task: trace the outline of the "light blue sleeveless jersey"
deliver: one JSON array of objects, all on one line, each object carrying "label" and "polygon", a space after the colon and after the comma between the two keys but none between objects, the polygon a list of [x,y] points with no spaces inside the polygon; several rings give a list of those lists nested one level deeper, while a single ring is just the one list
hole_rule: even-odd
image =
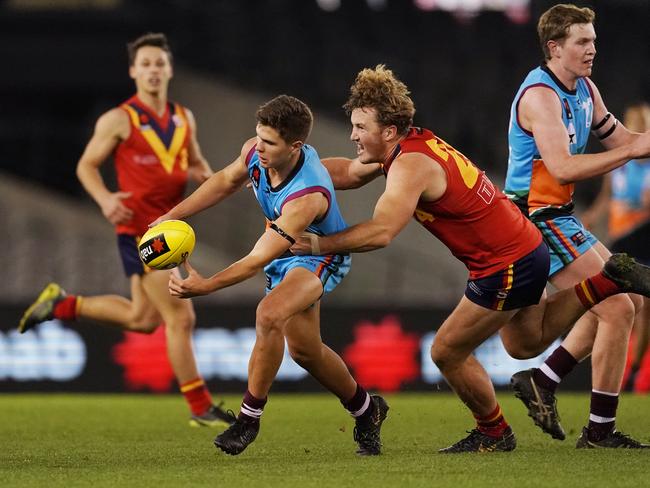
[{"label": "light blue sleeveless jersey", "polygon": [[250,154],[247,160],[249,175],[255,195],[268,221],[274,221],[281,215],[283,206],[289,201],[309,193],[319,192],[325,196],[329,203],[329,210],[323,219],[310,225],[307,230],[318,235],[326,235],[345,230],[347,226],[340,212],[331,178],[327,170],[323,165],[315,149],[305,144],[302,149],[302,154],[296,166],[290,175],[279,185],[275,189],[271,185],[267,171],[260,165],[257,150]]},{"label": "light blue sleeveless jersey", "polygon": [[569,135],[569,150],[571,154],[580,154],[584,153],[589,135],[593,116],[593,103],[591,90],[585,78],[578,79],[576,90],[570,90],[562,84],[548,68],[541,66],[531,71],[524,80],[515,97],[511,107],[508,137],[509,147],[508,167],[504,192],[533,221],[561,215],[570,215],[574,209],[572,199],[574,184],[560,185],[546,168],[533,138],[533,134],[520,126],[517,111],[520,99],[530,87],[545,86],[554,91],[558,97],[562,107],[562,119]]},{"label": "light blue sleeveless jersey", "polygon": [[643,207],[642,200],[643,193],[650,188],[650,163],[633,160],[612,171],[612,199],[624,202],[632,209],[640,209]]},{"label": "light blue sleeveless jersey", "polygon": [[[282,213],[282,208],[287,202],[310,193],[322,193],[327,199],[329,204],[327,213],[322,219],[313,222],[308,226],[307,231],[319,235],[326,235],[345,230],[347,226],[340,212],[331,178],[314,148],[305,144],[302,149],[299,161],[288,177],[278,187],[272,187],[267,170],[260,165],[258,153],[253,146],[247,157],[246,161],[254,192],[266,218],[270,221],[276,220]],[[305,268],[314,273],[322,282],[324,294],[330,292],[339,284],[350,268],[351,259],[349,254],[335,254],[319,256],[295,256],[288,251],[265,267],[267,282],[266,289],[267,293],[280,283],[289,271],[297,267]]]}]

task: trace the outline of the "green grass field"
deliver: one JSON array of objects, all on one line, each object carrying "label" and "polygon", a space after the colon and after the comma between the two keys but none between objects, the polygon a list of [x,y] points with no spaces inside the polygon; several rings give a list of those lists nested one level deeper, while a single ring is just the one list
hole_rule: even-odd
[{"label": "green grass field", "polygon": [[[650,452],[576,450],[573,446],[588,413],[588,394],[561,394],[558,401],[568,439],[563,442],[553,440],[534,427],[520,403],[505,391],[498,398],[517,435],[518,447],[513,453],[446,455],[437,454],[437,449],[459,440],[472,425],[470,416],[455,397],[446,393],[433,392],[429,394],[403,394],[386,396],[391,408],[382,433],[383,455],[373,458],[357,458],[352,437],[353,423],[333,397],[324,394],[304,395],[272,395],[266,409],[258,439],[242,454],[233,458],[217,450],[211,442],[218,431],[188,428],[186,408],[180,396],[118,395],[0,395],[0,487],[11,486],[109,486],[318,487],[451,486],[548,487],[592,486],[597,487],[648,486]],[[624,396],[619,411],[619,428],[643,441],[650,441],[650,397]],[[241,397],[230,395],[226,399],[231,408],[237,406]]]}]

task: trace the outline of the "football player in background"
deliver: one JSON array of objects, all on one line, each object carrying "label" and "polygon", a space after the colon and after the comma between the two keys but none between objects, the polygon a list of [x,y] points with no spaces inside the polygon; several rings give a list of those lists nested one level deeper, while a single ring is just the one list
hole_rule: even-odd
[{"label": "football player in background", "polygon": [[[192,114],[186,107],[168,100],[168,86],[173,74],[172,54],[164,33],[148,33],[128,44],[129,74],[136,84],[136,93],[123,103],[100,116],[96,123],[94,132],[77,165],[77,176],[86,190],[99,206],[104,216],[115,228],[124,271],[130,282],[131,298],[114,295],[84,296],[66,294],[58,284],[50,283],[25,313],[19,325],[19,331],[23,333],[41,322],[55,318],[67,321],[82,319],[115,326],[129,331],[151,333],[161,324],[165,325],[168,356],[180,388],[191,411],[190,426],[228,426],[232,419],[218,406],[213,404],[209,391],[198,371],[192,345],[195,315],[191,301],[170,296],[167,289],[169,275],[178,271],[156,271],[146,268],[140,260],[137,247],[138,240],[146,231],[150,222],[182,200],[188,179],[201,183],[213,174],[200,149],[196,136],[196,123]],[[114,160],[119,190],[113,191],[106,186],[99,168],[112,156]]]}]

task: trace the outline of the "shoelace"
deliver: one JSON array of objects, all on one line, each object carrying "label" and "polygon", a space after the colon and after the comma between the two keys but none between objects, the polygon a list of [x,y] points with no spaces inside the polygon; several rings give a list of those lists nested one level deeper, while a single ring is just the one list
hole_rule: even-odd
[{"label": "shoelace", "polygon": [[469,447],[473,447],[478,436],[479,437],[484,436],[478,429],[474,429],[470,431],[465,431],[470,435],[456,443],[454,446],[456,446],[464,448]]},{"label": "shoelace", "polygon": [[627,445],[637,447],[641,446],[641,443],[632,438],[628,435],[618,431],[615,431],[610,434],[610,436],[619,439]]},{"label": "shoelace", "polygon": [[[251,435],[255,435],[257,431],[254,422],[249,422],[243,421],[239,419],[235,419],[235,422],[231,425],[227,431],[229,431],[247,440]],[[230,410],[229,413],[233,413]]]},{"label": "shoelace", "polygon": [[377,432],[374,430],[368,430],[360,429],[356,426],[354,427],[353,436],[354,440],[360,444],[373,447],[379,445],[379,441],[377,437]]},{"label": "shoelace", "polygon": [[234,436],[239,437],[243,437],[243,434],[247,431],[247,427],[245,423],[240,421],[236,421],[236,422],[232,424],[226,432],[231,434]]}]

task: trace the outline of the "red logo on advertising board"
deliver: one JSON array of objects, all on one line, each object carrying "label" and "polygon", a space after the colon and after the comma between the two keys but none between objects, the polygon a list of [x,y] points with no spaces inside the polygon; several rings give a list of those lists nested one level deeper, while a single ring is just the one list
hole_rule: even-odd
[{"label": "red logo on advertising board", "polygon": [[368,321],[362,321],[354,327],[354,342],[343,351],[343,358],[350,367],[354,369],[355,379],[366,388],[376,388],[382,391],[397,391],[403,383],[417,379],[419,371],[418,362],[416,356],[419,352],[419,337],[415,334],[404,332],[397,316],[385,316],[379,324],[374,324]]},{"label": "red logo on advertising board", "polygon": [[112,355],[115,362],[124,367],[124,382],[128,390],[137,390],[148,389],[154,392],[170,392],[175,377],[167,356],[165,326],[160,326],[152,335],[130,332],[125,332],[123,341],[115,345],[112,351]]}]

